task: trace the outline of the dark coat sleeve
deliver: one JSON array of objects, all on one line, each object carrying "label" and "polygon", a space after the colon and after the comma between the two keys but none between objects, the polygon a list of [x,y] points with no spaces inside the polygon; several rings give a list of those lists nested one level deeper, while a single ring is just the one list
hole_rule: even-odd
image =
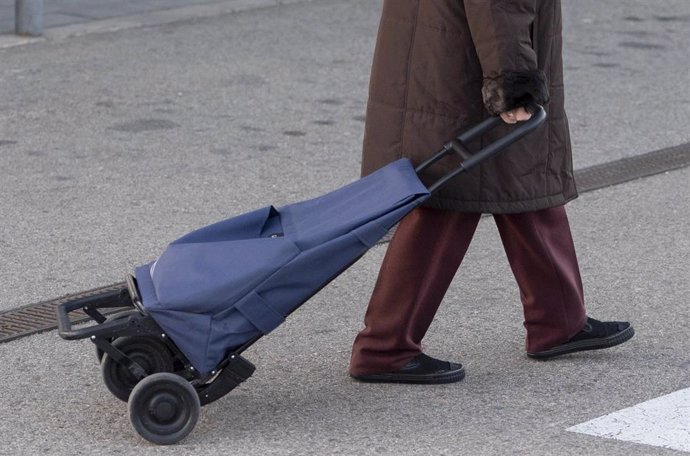
[{"label": "dark coat sleeve", "polygon": [[536,0],[463,0],[473,42],[482,67],[483,77],[482,95],[486,109],[494,115],[522,106],[532,111],[535,104],[546,104],[549,98],[548,85],[544,72],[538,68],[536,54],[532,46],[532,30],[536,16]]}]

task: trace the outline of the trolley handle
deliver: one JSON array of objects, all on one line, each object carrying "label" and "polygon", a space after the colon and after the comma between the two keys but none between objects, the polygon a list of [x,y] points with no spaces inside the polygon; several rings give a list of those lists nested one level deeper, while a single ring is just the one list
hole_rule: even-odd
[{"label": "trolley handle", "polygon": [[470,128],[445,145],[442,149],[417,167],[415,170],[419,175],[435,163],[448,155],[455,153],[461,157],[462,161],[456,168],[428,187],[430,194],[461,173],[470,170],[483,161],[496,155],[538,128],[546,120],[546,113],[543,107],[538,106],[531,118],[527,121],[520,123],[506,135],[474,153],[465,145],[504,123],[500,116],[493,116]]},{"label": "trolley handle", "polygon": [[75,329],[70,319],[69,314],[77,310],[81,310],[97,322],[101,327],[106,318],[98,310],[105,308],[132,307],[131,301],[125,289],[118,289],[104,292],[96,295],[84,297],[63,303],[57,306],[56,313],[59,334],[63,339],[70,340],[81,339],[89,337],[94,334],[93,327],[87,327]]},{"label": "trolley handle", "polygon": [[72,324],[68,315],[72,311],[82,308],[83,304],[77,301],[70,301],[72,302],[65,303],[58,306],[56,310],[57,320],[59,332],[61,334],[70,334],[72,331]]}]

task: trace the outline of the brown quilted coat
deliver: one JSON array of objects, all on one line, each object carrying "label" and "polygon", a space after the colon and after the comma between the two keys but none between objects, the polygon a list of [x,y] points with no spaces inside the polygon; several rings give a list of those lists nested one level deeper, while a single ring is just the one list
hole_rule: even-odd
[{"label": "brown quilted coat", "polygon": [[[383,10],[371,76],[363,154],[362,171],[365,175],[403,156],[418,164],[467,126],[488,116],[519,106],[531,106],[535,103],[545,104],[548,115],[547,122],[540,129],[499,156],[451,182],[428,202],[430,207],[467,212],[509,213],[531,211],[561,205],[577,196],[572,170],[571,147],[567,120],[564,110],[560,0],[384,0]],[[435,165],[423,179],[427,184],[458,163],[452,158]],[[504,133],[510,126],[504,126],[483,138],[482,142]]]}]

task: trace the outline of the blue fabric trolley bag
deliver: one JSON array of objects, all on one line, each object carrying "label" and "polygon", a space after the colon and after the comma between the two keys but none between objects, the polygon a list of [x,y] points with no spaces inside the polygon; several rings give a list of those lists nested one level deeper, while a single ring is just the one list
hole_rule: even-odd
[{"label": "blue fabric trolley bag", "polygon": [[[359,180],[318,198],[277,208],[269,206],[198,229],[171,243],[155,261],[136,268],[123,288],[61,304],[57,310],[60,337],[70,340],[88,338],[94,342],[105,385],[114,396],[128,403],[130,418],[135,429],[143,438],[158,444],[173,444],[187,436],[195,426],[202,406],[221,398],[253,374],[255,367],[241,355],[252,344],[281,324],[285,318],[356,261],[404,217],[446,182],[498,153],[541,125],[547,116],[540,107],[530,120],[515,127],[506,136],[473,154],[466,145],[502,122],[500,117],[492,117],[469,129],[448,143],[428,160],[415,168],[408,159],[400,159]],[[461,158],[456,168],[427,188],[417,177],[438,161],[450,155]],[[74,328],[69,314],[82,310],[96,323]]]}]

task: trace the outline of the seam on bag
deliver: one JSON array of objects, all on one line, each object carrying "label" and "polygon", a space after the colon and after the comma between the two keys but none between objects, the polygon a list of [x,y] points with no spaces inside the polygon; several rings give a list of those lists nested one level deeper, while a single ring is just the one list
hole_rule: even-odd
[{"label": "seam on bag", "polygon": [[[237,303],[247,301],[261,304],[262,308],[264,308],[268,311],[263,313],[264,315],[267,313],[273,313],[274,315],[279,317],[279,323],[273,327],[273,328],[266,332],[261,328],[258,327],[254,320],[253,316],[251,317],[235,304],[234,309],[238,312],[253,326],[262,334],[268,334],[283,323],[286,318],[282,313],[277,310],[254,289],[246,295],[243,299]],[[274,319],[272,314],[271,319],[272,321]]]}]

